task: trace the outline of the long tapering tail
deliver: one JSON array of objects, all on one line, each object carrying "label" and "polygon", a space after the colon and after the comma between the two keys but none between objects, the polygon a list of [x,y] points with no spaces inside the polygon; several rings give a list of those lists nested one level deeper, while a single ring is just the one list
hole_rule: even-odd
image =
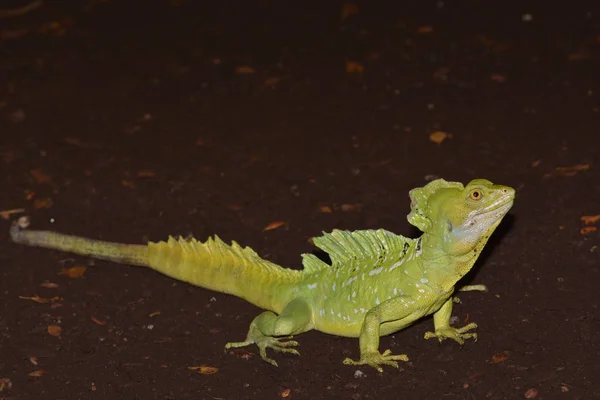
[{"label": "long tapering tail", "polygon": [[148,266],[147,246],[143,245],[125,244],[96,240],[49,231],[27,230],[29,223],[28,217],[21,217],[16,221],[14,221],[11,227],[10,232],[11,239],[16,243],[58,250],[115,262],[123,264],[142,266]]},{"label": "long tapering tail", "polygon": [[203,243],[194,239],[172,238],[156,243],[150,242],[146,245],[122,244],[91,239],[48,231],[27,230],[29,223],[28,217],[23,217],[14,222],[10,230],[11,239],[16,243],[59,250],[119,263],[149,267],[160,273],[191,284],[242,298],[262,308],[280,312],[289,301],[292,294],[291,288],[301,280],[303,275],[301,271],[287,269],[263,259],[249,247],[243,248],[234,241],[231,245],[227,245],[216,236]]}]

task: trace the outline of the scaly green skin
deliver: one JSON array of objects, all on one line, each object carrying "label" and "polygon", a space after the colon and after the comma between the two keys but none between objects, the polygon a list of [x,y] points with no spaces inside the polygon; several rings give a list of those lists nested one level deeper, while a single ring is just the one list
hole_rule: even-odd
[{"label": "scaly green skin", "polygon": [[[298,354],[291,336],[314,329],[339,336],[359,337],[360,355],[359,360],[345,359],[344,364],[357,365],[367,364],[382,372],[382,365],[398,366],[397,360],[408,361],[405,354],[392,355],[390,350],[379,353],[379,337],[403,329],[424,316],[433,314],[434,332],[425,333],[425,338],[452,339],[462,344],[465,339],[478,337],[472,331],[478,325],[471,323],[459,329],[450,326],[455,285],[472,267],[490,236],[513,204],[515,190],[480,179],[474,180],[465,187],[460,183],[438,180],[410,191],[411,211],[407,219],[424,234],[418,239],[406,238],[384,230],[343,231],[337,230],[314,239],[315,245],[329,254],[332,262],[330,266],[311,254],[303,254],[304,271],[286,269],[262,259],[251,248],[242,248],[234,241],[230,247],[216,237],[205,242],[170,237],[168,241],[143,245],[129,245],[99,241],[44,231],[24,230],[23,221],[12,225],[11,236],[15,242],[67,251],[128,264],[147,266],[159,272],[188,283],[240,297],[266,310],[253,320],[245,341],[226,344],[226,348],[257,344],[263,359],[274,365],[278,364],[266,355],[267,347],[282,352]],[[461,290],[486,290],[484,285],[471,285]]]}]

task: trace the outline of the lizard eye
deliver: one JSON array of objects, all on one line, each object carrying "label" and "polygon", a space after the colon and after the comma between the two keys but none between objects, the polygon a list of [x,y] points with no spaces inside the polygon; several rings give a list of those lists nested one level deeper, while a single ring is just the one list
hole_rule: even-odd
[{"label": "lizard eye", "polygon": [[470,194],[470,198],[473,200],[480,200],[482,197],[483,196],[481,191],[479,190],[472,190]]}]

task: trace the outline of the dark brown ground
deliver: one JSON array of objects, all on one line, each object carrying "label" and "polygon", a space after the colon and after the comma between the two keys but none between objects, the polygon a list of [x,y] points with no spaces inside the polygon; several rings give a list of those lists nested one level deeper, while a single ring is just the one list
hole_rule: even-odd
[{"label": "dark brown ground", "polygon": [[[600,215],[599,121],[600,7],[561,1],[561,9],[547,2],[425,1],[358,4],[358,13],[341,20],[342,2],[225,1],[219,6],[190,1],[70,1],[49,4],[22,18],[1,21],[0,50],[0,211],[24,207],[37,228],[134,243],[193,233],[200,240],[214,233],[250,246],[272,261],[299,269],[299,253],[312,251],[308,239],[324,230],[384,228],[410,236],[418,233],[407,225],[408,191],[436,175],[463,182],[480,176],[518,188],[514,209],[496,234],[472,281],[489,285],[490,294],[464,293],[456,317],[479,323],[480,341],[461,346],[421,339],[433,324],[429,318],[394,336],[383,338],[381,348],[407,353],[412,360],[398,371],[388,368],[380,375],[368,367],[344,367],[342,358],[358,356],[358,341],[311,332],[300,337],[302,357],[278,355],[279,369],[263,363],[252,347],[247,352],[223,353],[224,343],[243,339],[249,323],[259,310],[239,299],[182,284],[148,270],[97,262],[78,280],[59,274],[62,268],[93,264],[86,258],[10,244],[8,219],[0,224],[0,347],[0,399],[389,399],[583,399],[600,398],[598,354],[600,348],[598,231],[582,234],[582,216]],[[441,130],[453,135],[439,146],[429,140],[429,134]],[[188,368],[203,365],[219,368],[215,374],[203,375]],[[364,66],[364,73],[346,73],[348,60]],[[44,305],[20,296],[35,296],[56,301]],[[276,220],[286,224],[269,232],[262,229]],[[60,339],[47,332],[50,325],[61,327]],[[238,67],[251,67],[256,73],[242,74]],[[46,281],[58,287],[40,287]]]}]

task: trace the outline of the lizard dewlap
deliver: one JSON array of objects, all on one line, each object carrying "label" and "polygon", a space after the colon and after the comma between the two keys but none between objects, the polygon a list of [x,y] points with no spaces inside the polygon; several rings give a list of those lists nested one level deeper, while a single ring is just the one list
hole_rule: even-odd
[{"label": "lizard dewlap", "polygon": [[[408,361],[407,355],[379,351],[379,338],[405,328],[424,316],[433,314],[434,331],[425,333],[425,338],[452,339],[462,344],[466,338],[477,338],[475,322],[459,328],[449,326],[456,283],[471,269],[491,235],[513,204],[515,193],[513,188],[494,184],[488,180],[476,179],[465,185],[440,179],[410,191],[411,207],[407,220],[423,232],[421,237],[414,239],[397,235],[385,230],[335,231],[314,239],[314,245],[330,254],[331,265],[310,254],[302,254],[304,270],[300,271],[284,268],[259,257],[256,252],[235,242],[229,246],[216,236],[205,241],[169,237],[167,241],[137,245],[122,244],[95,240],[48,231],[28,230],[26,219],[14,223],[10,232],[13,242],[61,250],[121,263],[148,267],[168,276],[194,285],[240,297],[266,310],[253,320],[244,341],[226,344],[226,348],[239,347],[256,344],[264,361],[277,365],[266,353],[267,348],[286,353],[298,354],[297,345],[290,337],[313,329],[335,335],[359,338],[360,356],[357,360],[347,358],[343,363],[353,365],[369,365],[381,371],[383,365],[398,367],[397,360]],[[471,285],[459,290],[486,290],[484,285]]]}]

